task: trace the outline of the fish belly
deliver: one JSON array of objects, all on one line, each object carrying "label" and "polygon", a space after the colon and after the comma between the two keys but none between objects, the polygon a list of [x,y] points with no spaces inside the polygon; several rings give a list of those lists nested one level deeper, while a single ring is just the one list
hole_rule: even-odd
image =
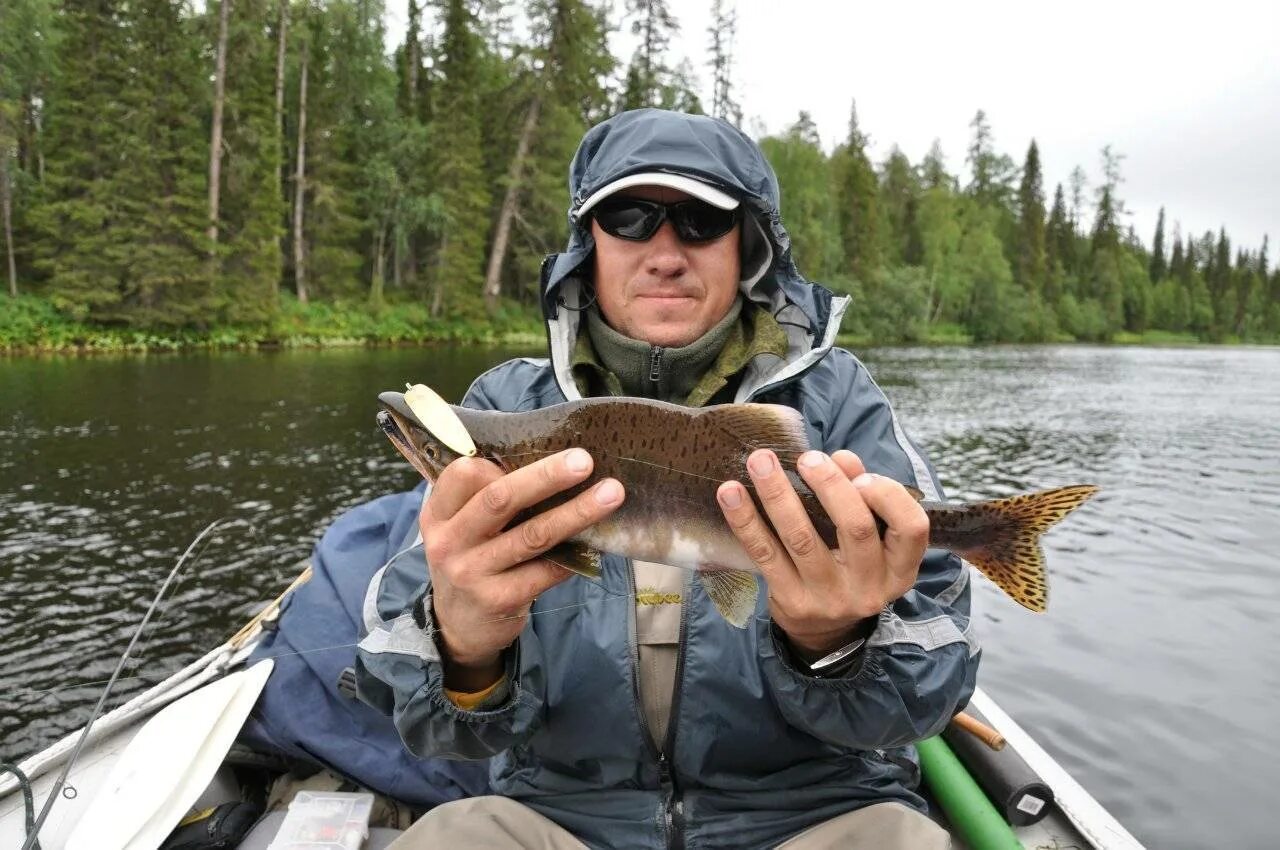
[{"label": "fish belly", "polygon": [[600,551],[610,552],[630,558],[665,564],[691,570],[738,570],[759,573],[758,568],[726,526],[718,528],[702,523],[653,522],[641,524],[606,520],[588,529],[576,539]]}]

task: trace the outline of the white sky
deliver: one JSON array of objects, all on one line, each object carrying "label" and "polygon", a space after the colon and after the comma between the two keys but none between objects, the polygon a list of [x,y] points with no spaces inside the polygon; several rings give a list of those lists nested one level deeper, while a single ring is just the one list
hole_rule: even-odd
[{"label": "white sky", "polygon": [[[1159,206],[1166,206],[1169,228],[1179,221],[1185,234],[1225,226],[1234,243],[1256,251],[1265,232],[1280,242],[1280,2],[1223,0],[1196,3],[1077,0],[1070,2],[925,2],[802,0],[723,0],[736,8],[735,97],[744,108],[746,127],[781,132],[804,109],[811,113],[828,150],[846,134],[850,100],[856,96],[861,129],[871,137],[873,159],[881,161],[895,142],[917,164],[935,138],[941,139],[949,170],[963,174],[970,122],[978,108],[985,109],[998,147],[1020,165],[1033,135],[1040,146],[1047,199],[1078,163],[1088,172],[1091,187],[1100,178],[1100,149],[1107,143],[1124,155],[1121,196],[1144,243],[1150,243]],[[711,0],[668,0],[683,29],[670,50],[671,62],[688,57],[699,75],[704,103],[711,108],[710,73],[706,66]],[[389,0],[389,28],[402,31],[404,0]],[[629,57],[634,41],[625,31],[615,35],[615,56]],[[1271,263],[1280,259],[1280,246],[1272,245]],[[614,0],[615,20],[624,3]]]}]

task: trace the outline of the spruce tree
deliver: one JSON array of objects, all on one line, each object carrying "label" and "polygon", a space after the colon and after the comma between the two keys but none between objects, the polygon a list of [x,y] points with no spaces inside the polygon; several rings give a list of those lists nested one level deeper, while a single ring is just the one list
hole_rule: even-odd
[{"label": "spruce tree", "polygon": [[877,177],[866,152],[867,138],[859,128],[855,102],[850,109],[849,132],[844,144],[836,150],[831,159],[837,213],[847,273],[857,280],[868,281],[871,275],[880,265],[879,237],[881,228]]},{"label": "spruce tree", "polygon": [[[601,81],[613,67],[600,17],[581,0],[538,0],[530,8],[535,44],[524,80],[528,90],[521,130],[506,174],[504,199],[499,211],[485,282],[486,308],[494,310],[502,288],[504,263],[518,223],[526,229],[525,237],[533,236],[549,245],[563,241],[559,211],[546,207],[546,200],[562,198],[563,163],[569,159],[586,123],[580,111],[582,103],[592,103],[596,109],[606,102]],[[538,205],[536,220],[556,224],[535,232],[522,211],[530,205]],[[523,256],[517,266],[526,280],[533,278],[532,257]],[[550,176],[543,199],[533,189]],[[548,251],[537,251],[537,262]],[[548,171],[549,158],[556,161]],[[539,171],[545,172],[540,182]]]},{"label": "spruce tree", "polygon": [[1174,240],[1167,272],[1167,277],[1174,280],[1183,280],[1185,276],[1184,265],[1185,267],[1185,258],[1181,234],[1175,228]]},{"label": "spruce tree", "polygon": [[1007,155],[996,153],[990,125],[985,112],[979,109],[970,125],[974,132],[966,160],[971,170],[971,181],[967,192],[982,203],[997,207],[1007,206],[1012,194],[1012,178],[1015,170],[1013,162]]},{"label": "spruce tree", "polygon": [[679,25],[666,0],[626,0],[626,13],[632,18],[631,31],[640,39],[628,70],[620,106],[621,110],[663,105],[664,90],[670,87],[672,71],[667,64],[666,54],[671,38],[679,32]]},{"label": "spruce tree", "polygon": [[30,277],[30,262],[36,236],[30,224],[30,208],[35,201],[43,169],[43,142],[40,131],[43,110],[47,106],[57,32],[51,0],[4,0],[0,5],[0,209],[0,225],[3,229],[2,253],[9,294],[17,295],[19,279]]},{"label": "spruce tree", "polygon": [[1025,291],[1039,297],[1043,291],[1047,269],[1045,212],[1040,160],[1036,143],[1033,139],[1028,149],[1018,193],[1019,216],[1016,255],[1017,264],[1015,278]]},{"label": "spruce tree", "polygon": [[441,79],[432,132],[439,153],[435,174],[441,189],[442,223],[431,307],[432,315],[474,312],[480,303],[488,233],[491,197],[484,170],[482,120],[485,109],[480,84],[483,45],[476,31],[476,22],[464,0],[443,0],[444,29],[438,62]]},{"label": "spruce tree", "polygon": [[269,33],[281,14],[273,0],[234,0],[229,24],[225,95],[224,147],[219,217],[221,227],[217,289],[224,316],[235,322],[263,321],[274,314],[283,267],[281,248],[287,204],[277,185],[284,158],[276,111],[276,81],[279,44]]},{"label": "spruce tree", "polygon": [[712,20],[708,30],[710,37],[710,57],[706,63],[712,68],[713,86],[712,115],[736,126],[741,126],[743,116],[741,107],[733,97],[733,48],[736,35],[736,10],[725,10],[723,0],[713,0],[712,11]]},{"label": "spruce tree", "polygon": [[172,0],[136,0],[125,7],[130,39],[131,81],[119,94],[130,116],[125,130],[129,161],[122,164],[115,181],[117,214],[112,238],[127,263],[119,286],[122,298],[116,311],[100,311],[99,318],[141,325],[203,325],[215,321],[206,255],[208,245],[202,235],[206,212],[203,173],[205,138],[200,114],[190,108],[199,98],[198,83],[202,80],[199,39],[185,3]]},{"label": "spruce tree", "polygon": [[59,70],[50,89],[46,131],[47,169],[41,204],[33,215],[40,235],[35,266],[45,275],[55,305],[75,315],[85,317],[117,308],[126,268],[114,232],[117,215],[116,181],[123,166],[128,111],[117,94],[130,83],[127,42],[121,0],[64,0],[60,18],[62,37],[55,60]]},{"label": "spruce tree", "polygon": [[1153,238],[1149,276],[1153,283],[1163,280],[1169,272],[1165,262],[1164,241],[1165,212],[1163,205],[1159,211],[1155,234]]},{"label": "spruce tree", "polygon": [[918,220],[918,197],[920,190],[919,177],[906,156],[898,147],[894,146],[882,169],[879,199],[884,243],[887,247],[886,260],[888,265],[912,264],[920,261],[920,238]]}]

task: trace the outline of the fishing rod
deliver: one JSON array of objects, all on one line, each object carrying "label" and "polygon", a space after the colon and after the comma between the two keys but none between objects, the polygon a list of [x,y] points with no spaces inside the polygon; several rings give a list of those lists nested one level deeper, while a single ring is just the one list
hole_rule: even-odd
[{"label": "fishing rod", "polygon": [[118,662],[63,769],[54,784],[40,813],[31,827],[21,850],[32,850],[38,846],[38,835],[63,787],[89,736],[93,723],[97,720],[116,681],[163,597],[191,554],[205,537],[226,520],[222,518],[211,523],[192,541],[163,582]]}]

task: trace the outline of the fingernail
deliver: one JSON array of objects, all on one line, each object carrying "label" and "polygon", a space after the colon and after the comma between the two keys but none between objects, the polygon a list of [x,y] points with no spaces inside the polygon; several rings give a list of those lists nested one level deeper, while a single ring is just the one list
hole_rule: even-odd
[{"label": "fingernail", "polygon": [[807,451],[800,456],[799,463],[802,467],[814,468],[821,466],[826,462],[827,457],[824,453],[816,451]]},{"label": "fingernail", "polygon": [[732,485],[727,487],[722,488],[720,492],[720,498],[723,505],[731,509],[737,509],[742,503],[742,495],[740,487],[736,485]]},{"label": "fingernail", "polygon": [[864,473],[854,478],[852,483],[859,488],[864,488],[874,483],[876,476],[870,473]]},{"label": "fingernail", "polygon": [[754,454],[749,460],[748,465],[750,469],[755,475],[763,477],[772,474],[775,468],[775,463],[773,455],[767,451]]},{"label": "fingernail", "polygon": [[606,479],[597,486],[595,490],[595,500],[602,506],[609,506],[621,501],[623,494],[622,486],[619,482],[613,479]]},{"label": "fingernail", "polygon": [[566,458],[566,466],[569,471],[573,473],[582,473],[587,471],[591,465],[591,458],[588,452],[582,449],[571,449]]}]

